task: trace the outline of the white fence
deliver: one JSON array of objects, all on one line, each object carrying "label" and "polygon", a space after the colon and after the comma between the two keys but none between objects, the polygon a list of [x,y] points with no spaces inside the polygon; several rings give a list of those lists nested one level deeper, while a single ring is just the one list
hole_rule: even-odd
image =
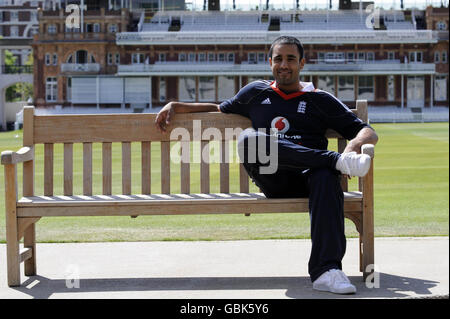
[{"label": "white fence", "polygon": [[417,109],[413,113],[413,109],[405,108],[407,109],[402,109],[394,106],[392,107],[386,106],[388,107],[368,107],[368,115],[370,123],[378,123],[387,122],[392,123],[415,122],[449,122],[449,107],[438,107]]}]

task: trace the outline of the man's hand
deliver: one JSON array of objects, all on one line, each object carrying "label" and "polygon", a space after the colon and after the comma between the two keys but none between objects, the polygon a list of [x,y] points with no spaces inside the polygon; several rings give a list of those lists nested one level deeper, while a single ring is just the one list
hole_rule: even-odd
[{"label": "man's hand", "polygon": [[171,118],[172,118],[174,113],[175,113],[172,102],[170,102],[164,106],[157,115],[155,120],[155,124],[160,132],[163,133],[165,132],[167,127],[170,123]]}]

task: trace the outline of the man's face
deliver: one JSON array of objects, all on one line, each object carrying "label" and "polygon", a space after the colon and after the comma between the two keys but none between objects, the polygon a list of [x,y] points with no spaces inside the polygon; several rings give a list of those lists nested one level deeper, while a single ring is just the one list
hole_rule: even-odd
[{"label": "man's face", "polygon": [[290,44],[279,44],[274,47],[272,52],[272,56],[273,57],[269,58],[269,63],[272,70],[273,75],[277,83],[285,86],[294,84],[299,82],[299,71],[303,68],[305,61],[304,57],[300,62],[300,54],[296,45]]}]

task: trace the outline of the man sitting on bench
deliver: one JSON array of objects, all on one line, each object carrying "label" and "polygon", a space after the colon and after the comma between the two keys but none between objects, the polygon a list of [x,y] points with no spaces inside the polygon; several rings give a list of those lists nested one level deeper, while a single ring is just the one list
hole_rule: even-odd
[{"label": "man sitting on bench", "polygon": [[[346,241],[344,228],[343,193],[340,183],[339,174],[363,177],[369,171],[371,158],[365,154],[360,154],[361,146],[367,143],[376,144],[378,137],[373,129],[354,115],[346,106],[332,95],[324,91],[314,89],[313,84],[299,81],[299,74],[305,63],[303,46],[295,37],[281,36],[272,43],[269,53],[269,61],[275,81],[255,81],[242,88],[237,95],[219,105],[211,103],[192,103],[170,102],[157,114],[156,125],[161,131],[165,131],[174,113],[200,112],[212,112],[235,113],[251,118],[253,129],[244,130],[238,140],[239,155],[249,175],[255,183],[268,198],[309,197],[312,247],[308,268],[314,289],[341,294],[356,293],[356,288],[342,271],[342,261],[346,248]],[[327,150],[328,142],[324,134],[328,128],[333,129],[350,141],[342,154]],[[277,169],[273,172],[268,173],[263,170],[268,164],[257,157],[259,145],[268,154],[275,142]],[[272,161],[274,154],[269,154]]]}]

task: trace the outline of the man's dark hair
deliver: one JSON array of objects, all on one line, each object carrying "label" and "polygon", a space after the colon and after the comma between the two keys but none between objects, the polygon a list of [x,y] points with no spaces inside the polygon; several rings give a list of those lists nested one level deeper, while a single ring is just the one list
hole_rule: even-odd
[{"label": "man's dark hair", "polygon": [[277,38],[272,42],[268,55],[271,59],[272,57],[273,48],[277,45],[296,45],[298,49],[300,57],[300,61],[302,59],[304,55],[304,51],[303,47],[301,43],[297,38],[290,36],[281,36]]}]

